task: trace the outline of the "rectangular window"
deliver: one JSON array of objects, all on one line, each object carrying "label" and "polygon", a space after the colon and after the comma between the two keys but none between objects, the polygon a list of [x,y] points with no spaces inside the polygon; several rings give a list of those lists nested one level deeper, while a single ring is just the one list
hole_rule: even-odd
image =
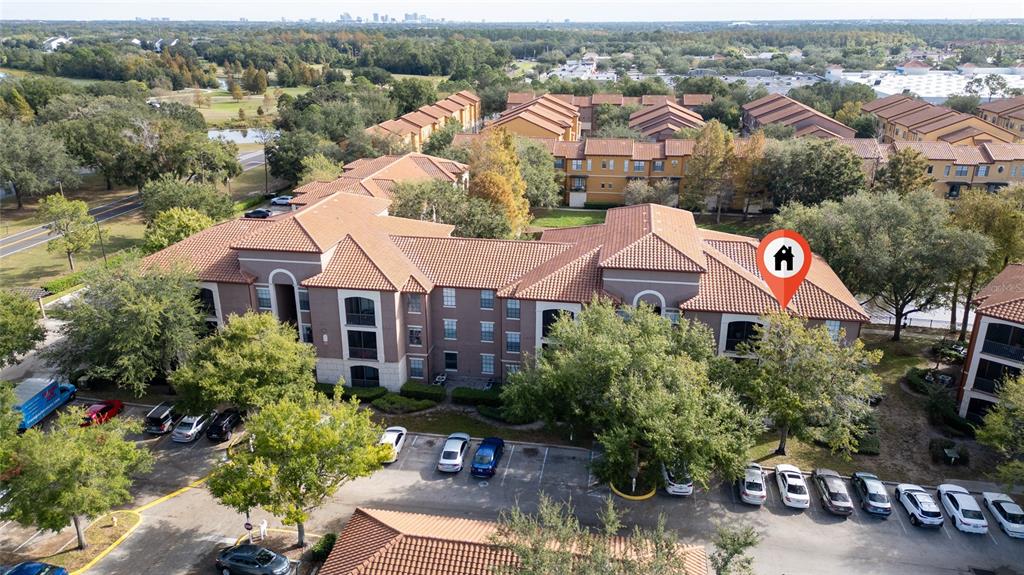
[{"label": "rectangular window", "polygon": [[456,293],[454,288],[443,288],[443,307],[450,308],[456,307]]},{"label": "rectangular window", "polygon": [[989,172],[989,166],[985,165],[980,165],[976,167],[976,177],[984,177],[988,176]]},{"label": "rectangular window", "polygon": [[307,289],[303,288],[299,288],[298,292],[300,311],[310,311],[309,293]]},{"label": "rectangular window", "polygon": [[926,170],[928,174],[932,174],[933,172],[933,166],[931,165],[929,165]]},{"label": "rectangular window", "polygon": [[966,177],[969,172],[969,166],[956,166],[956,170],[955,173],[957,177]]},{"label": "rectangular window", "polygon": [[563,158],[555,158],[554,163],[555,170],[556,169],[560,170],[564,169],[565,163],[565,159]]},{"label": "rectangular window", "polygon": [[1011,177],[1016,177],[1017,173],[1017,169],[1016,165],[1012,166],[1011,167],[1011,171],[1010,173]]},{"label": "rectangular window", "polygon": [[481,332],[480,341],[484,343],[494,343],[494,329],[495,325],[494,322],[488,322],[484,321],[480,323],[480,328]]},{"label": "rectangular window", "polygon": [[407,311],[410,313],[422,313],[422,295],[417,293],[412,294],[407,294]]},{"label": "rectangular window", "polygon": [[445,367],[446,371],[458,371],[458,352],[445,351],[444,354]]},{"label": "rectangular window", "polygon": [[575,171],[581,171],[582,169],[582,160],[578,159],[575,159],[571,160],[571,169]]},{"label": "rectangular window", "polygon": [[591,159],[587,159],[586,162],[586,170],[587,172],[591,172],[592,170],[592,161]]},{"label": "rectangular window", "polygon": [[367,331],[348,330],[347,333],[349,357],[356,359],[377,359],[377,352],[376,333]]},{"label": "rectangular window", "polygon": [[260,310],[269,310],[272,308],[271,297],[271,292],[269,287],[256,287],[257,305]]},{"label": "rectangular window", "polygon": [[658,172],[663,172],[664,170],[664,161],[660,160],[655,160],[653,163],[653,171]]},{"label": "rectangular window", "polygon": [[602,160],[601,163],[601,168],[604,169],[608,169],[608,161],[604,160]]},{"label": "rectangular window", "polygon": [[645,169],[645,162],[643,161],[634,161],[633,164],[633,171],[636,172],[643,172]]},{"label": "rectangular window", "polygon": [[833,341],[838,341],[840,333],[841,325],[840,321],[836,320],[826,320],[825,325],[828,330],[829,334]]},{"label": "rectangular window", "polygon": [[409,364],[410,378],[419,379],[424,379],[424,358],[409,358]]},{"label": "rectangular window", "polygon": [[495,356],[492,354],[481,354],[481,373],[484,375],[494,375],[495,360]]},{"label": "rectangular window", "polygon": [[951,167],[948,165],[947,164],[944,168],[944,176],[947,177],[950,175]]},{"label": "rectangular window", "polygon": [[451,319],[444,319],[444,339],[449,340],[457,340],[457,320]]},{"label": "rectangular window", "polygon": [[520,300],[510,299],[506,301],[506,313],[505,317],[508,319],[520,319]]},{"label": "rectangular window", "polygon": [[345,311],[346,323],[349,325],[354,325],[375,326],[375,310],[373,300],[361,297],[347,297],[345,300]]},{"label": "rectangular window", "polygon": [[494,308],[495,294],[494,290],[480,290],[480,308],[484,310],[493,310]]},{"label": "rectangular window", "polygon": [[313,331],[311,325],[302,325],[302,341],[306,343],[313,343]]},{"label": "rectangular window", "polygon": [[581,177],[573,177],[571,187],[573,191],[585,191],[586,187],[586,180]]},{"label": "rectangular window", "polygon": [[507,376],[509,376],[518,373],[520,370],[520,365],[517,363],[510,363],[505,365],[505,372]]},{"label": "rectangular window", "polygon": [[422,346],[422,327],[416,326],[410,326],[408,329],[408,344],[414,346]]},{"label": "rectangular window", "polygon": [[520,343],[520,332],[506,332],[506,351],[509,353],[519,353],[521,348]]}]

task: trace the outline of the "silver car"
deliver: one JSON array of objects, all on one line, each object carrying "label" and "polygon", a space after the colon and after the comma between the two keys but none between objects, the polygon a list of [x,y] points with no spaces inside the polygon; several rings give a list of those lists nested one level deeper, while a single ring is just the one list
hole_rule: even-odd
[{"label": "silver car", "polygon": [[453,433],[445,440],[437,466],[438,471],[449,473],[458,473],[463,467],[463,461],[471,440],[470,436],[465,433]]},{"label": "silver car", "polygon": [[189,443],[201,436],[203,431],[211,419],[212,414],[207,415],[191,416],[187,416],[181,419],[175,427],[171,435],[172,441],[180,443]]}]

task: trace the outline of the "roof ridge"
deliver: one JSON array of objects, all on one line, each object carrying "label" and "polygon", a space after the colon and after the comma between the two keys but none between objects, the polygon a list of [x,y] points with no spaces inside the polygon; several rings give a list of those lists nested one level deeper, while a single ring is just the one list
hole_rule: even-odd
[{"label": "roof ridge", "polygon": [[[373,257],[371,257],[358,239],[349,232],[338,244],[339,244],[346,239],[350,239],[364,256],[372,265],[388,282],[395,290],[393,291],[400,291],[401,286],[397,285],[393,278],[379,266]],[[397,251],[401,254],[401,249]],[[401,284],[404,285],[405,281]],[[413,267],[417,267],[414,264]]]},{"label": "roof ridge", "polygon": [[[763,279],[748,271],[727,255],[713,246],[705,245],[705,254],[717,261],[739,275],[761,291],[769,296],[775,301],[775,297],[769,289]],[[789,303],[788,309],[792,309],[792,302]]]}]

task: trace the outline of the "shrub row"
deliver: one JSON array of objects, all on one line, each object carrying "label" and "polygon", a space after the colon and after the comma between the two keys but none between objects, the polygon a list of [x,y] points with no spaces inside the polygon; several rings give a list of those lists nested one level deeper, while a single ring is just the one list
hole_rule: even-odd
[{"label": "shrub row", "polygon": [[336,541],[337,537],[336,533],[331,532],[326,534],[317,541],[311,548],[311,560],[318,562],[322,562],[326,560]]},{"label": "shrub row", "polygon": [[372,406],[388,414],[405,414],[424,410],[436,406],[438,402],[427,399],[415,399],[392,393],[388,393],[370,402]]},{"label": "shrub row", "polygon": [[[53,294],[62,292],[81,284],[89,270],[84,269],[61,276],[43,284],[41,287]],[[130,255],[130,251],[115,253],[108,258],[106,266],[110,267],[119,265],[125,261]],[[100,262],[99,266],[104,265]]]},{"label": "shrub row", "polygon": [[955,448],[958,456],[953,465],[966,466],[970,464],[970,454],[968,448],[964,445],[957,445],[954,441],[944,438],[934,438],[929,441],[928,449],[934,463],[940,463],[949,464],[949,459],[945,453],[945,449]]},{"label": "shrub row", "polygon": [[389,392],[386,387],[354,387],[344,386],[342,393],[342,398],[347,400],[353,397],[364,403],[371,402],[384,396]]},{"label": "shrub row", "polygon": [[914,392],[927,395],[929,392],[929,387],[928,382],[924,379],[929,370],[913,367],[907,370],[907,372],[905,376],[908,386]]},{"label": "shrub row", "polygon": [[608,209],[622,206],[624,204],[613,202],[586,202],[583,207],[587,209]]},{"label": "shrub row", "polygon": [[499,390],[494,389],[486,390],[467,387],[457,387],[452,390],[451,398],[453,403],[463,405],[468,405],[479,406],[483,405],[495,407],[500,407],[502,403]]},{"label": "shrub row", "polygon": [[441,402],[445,399],[446,391],[443,386],[436,386],[409,381],[401,387],[400,394],[403,396],[414,399],[427,399],[437,402]]},{"label": "shrub row", "polygon": [[930,423],[945,430],[950,435],[964,437],[974,437],[975,429],[972,424],[958,414],[955,401],[950,392],[944,388],[936,386],[930,386],[926,409]]}]

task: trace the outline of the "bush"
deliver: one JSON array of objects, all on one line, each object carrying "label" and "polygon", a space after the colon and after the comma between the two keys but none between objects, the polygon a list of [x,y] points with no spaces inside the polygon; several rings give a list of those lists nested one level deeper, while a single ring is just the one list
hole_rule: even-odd
[{"label": "bush", "polygon": [[355,397],[362,403],[371,402],[388,394],[387,388],[383,387],[353,387],[343,386],[342,398],[346,400]]},{"label": "bush", "polygon": [[484,405],[495,407],[500,407],[502,403],[499,390],[494,389],[486,390],[467,387],[457,387],[452,390],[451,397],[453,403],[463,405],[471,405],[475,406]]},{"label": "bush", "polygon": [[402,414],[416,412],[436,406],[438,402],[427,399],[414,399],[396,394],[392,393],[388,393],[370,402],[372,406],[386,413],[393,414]]},{"label": "bush", "polygon": [[954,441],[944,438],[934,438],[929,441],[928,448],[933,462],[939,464],[949,464],[949,459],[945,453],[945,449],[955,448],[958,456],[953,465],[962,466],[967,466],[970,462],[970,454],[968,448],[964,445],[957,445]]},{"label": "bush", "polygon": [[85,273],[82,271],[78,271],[57,278],[43,284],[42,288],[53,294],[59,293],[82,283]]},{"label": "bush", "polygon": [[938,386],[928,385],[929,392],[926,409],[930,423],[943,429],[947,434],[962,437],[974,437],[975,430],[972,424],[958,414],[955,401],[948,390]]},{"label": "bush", "polygon": [[618,207],[620,207],[624,204],[615,202],[587,202],[583,204],[585,209],[608,209]]},{"label": "bush", "polygon": [[437,402],[441,402],[445,399],[446,391],[444,387],[424,384],[410,381],[401,386],[400,395],[414,399],[427,399]]},{"label": "bush", "polygon": [[912,367],[906,373],[905,378],[911,390],[917,393],[925,395],[929,394],[929,387],[928,382],[924,379],[929,370],[920,368]]},{"label": "bush", "polygon": [[507,415],[502,407],[498,407],[487,405],[478,405],[477,410],[480,415],[492,419],[508,424],[515,425],[532,423],[536,420],[530,417],[522,418],[518,418]]},{"label": "bush", "polygon": [[[858,446],[855,453],[861,455],[870,455],[872,456],[880,454],[880,439],[878,435],[878,424],[875,412],[870,412],[862,423],[865,427],[865,431],[858,439]],[[812,427],[806,430],[809,437],[816,445],[824,448],[828,448],[828,444],[824,437],[824,428],[820,427]]]},{"label": "bush", "polygon": [[317,541],[311,548],[311,557],[313,561],[322,562],[326,560],[336,541],[337,537],[336,533],[331,532],[326,534]]}]

